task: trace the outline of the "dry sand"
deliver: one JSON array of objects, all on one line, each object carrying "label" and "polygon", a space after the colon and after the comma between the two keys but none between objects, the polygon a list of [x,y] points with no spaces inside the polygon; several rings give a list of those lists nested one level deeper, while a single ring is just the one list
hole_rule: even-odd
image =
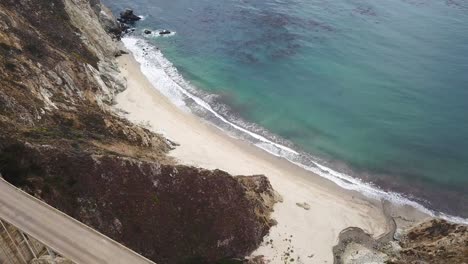
[{"label": "dry sand", "polygon": [[[273,156],[246,142],[230,137],[222,131],[192,114],[177,107],[155,89],[142,73],[138,64],[131,55],[125,55],[119,58],[119,65],[128,82],[128,89],[116,97],[117,108],[126,111],[125,117],[138,124],[144,124],[181,145],[169,154],[182,163],[212,169],[218,168],[235,175],[244,175],[263,174],[268,177],[274,189],[280,193],[284,201],[275,205],[273,218],[279,223],[273,227],[261,247],[252,255],[263,255],[273,263],[285,263],[284,259],[294,259],[294,263],[333,263],[332,247],[337,244],[339,232],[350,226],[359,227],[377,236],[387,231],[386,219],[382,211],[381,202],[368,199],[355,192],[342,189],[330,181],[311,173],[281,158]],[[307,210],[297,205],[305,202],[311,207]],[[289,252],[289,257],[284,256]]]}]

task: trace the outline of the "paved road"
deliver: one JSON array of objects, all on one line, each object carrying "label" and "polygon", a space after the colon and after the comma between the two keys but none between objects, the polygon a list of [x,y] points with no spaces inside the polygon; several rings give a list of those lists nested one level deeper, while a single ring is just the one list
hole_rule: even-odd
[{"label": "paved road", "polygon": [[79,264],[110,263],[143,264],[153,263],[129,249],[106,237],[42,202],[16,188],[0,178],[0,217],[48,246],[58,253],[71,260]]}]

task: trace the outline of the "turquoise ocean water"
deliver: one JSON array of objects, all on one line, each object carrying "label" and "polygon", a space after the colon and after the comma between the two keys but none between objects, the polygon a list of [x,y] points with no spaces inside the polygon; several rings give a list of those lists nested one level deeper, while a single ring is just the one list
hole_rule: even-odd
[{"label": "turquoise ocean water", "polygon": [[[145,19],[138,23],[134,36],[159,49],[181,75],[192,87],[186,89],[205,102],[223,118],[239,126],[301,153],[302,157],[294,161],[309,165],[318,163],[377,186],[382,190],[397,192],[434,210],[468,218],[468,0],[338,0],[334,1],[318,0],[184,0],[174,1],[152,0],[106,0],[106,4],[116,13],[129,6]],[[144,36],[141,30],[168,29],[177,33],[168,37]],[[276,149],[282,155],[288,155],[288,150]]]}]

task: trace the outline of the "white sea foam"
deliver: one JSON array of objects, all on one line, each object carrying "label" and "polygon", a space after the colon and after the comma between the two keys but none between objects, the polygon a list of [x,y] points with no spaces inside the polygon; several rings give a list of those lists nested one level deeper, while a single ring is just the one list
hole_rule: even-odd
[{"label": "white sea foam", "polygon": [[[321,164],[317,161],[312,159],[305,153],[299,153],[278,137],[269,133],[260,127],[235,117],[227,118],[228,110],[223,110],[227,107],[214,107],[211,100],[214,96],[205,93],[194,87],[184,79],[170,61],[165,58],[161,51],[142,39],[132,36],[122,38],[124,44],[133,54],[136,60],[140,63],[142,72],[154,86],[158,90],[176,105],[185,111],[191,111],[203,115],[216,126],[231,135],[248,140],[256,146],[273,155],[283,158],[305,169],[332,181],[342,188],[357,191],[368,197],[378,199],[386,199],[400,205],[408,205],[432,216],[436,216],[452,222],[468,224],[468,219],[448,215],[430,210],[422,205],[395,192],[387,192],[377,187],[352,176],[339,172]],[[214,108],[220,110],[215,112]],[[276,141],[286,144],[281,144]]]}]

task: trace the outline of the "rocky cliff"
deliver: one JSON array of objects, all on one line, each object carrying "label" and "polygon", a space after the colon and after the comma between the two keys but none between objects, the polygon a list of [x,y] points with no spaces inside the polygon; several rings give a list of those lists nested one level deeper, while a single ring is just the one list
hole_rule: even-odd
[{"label": "rocky cliff", "polygon": [[276,196],[265,176],[233,177],[222,171],[211,171],[175,164],[166,154],[172,147],[166,139],[115,115],[111,107],[115,94],[125,89],[125,81],[121,76],[113,58],[121,54],[118,39],[121,30],[110,12],[96,0],[0,0],[0,147],[0,172],[6,180],[40,198],[59,209],[151,259],[159,263],[213,263],[233,258],[241,258],[249,254],[258,246],[273,223],[270,217]]},{"label": "rocky cliff", "polygon": [[450,223],[441,219],[434,219],[400,230],[394,230],[389,234],[380,238],[375,239],[358,228],[351,228],[343,231],[340,235],[340,240],[338,245],[334,248],[335,264],[367,264],[376,263],[399,264],[461,264],[468,263],[468,226],[464,225]]}]

